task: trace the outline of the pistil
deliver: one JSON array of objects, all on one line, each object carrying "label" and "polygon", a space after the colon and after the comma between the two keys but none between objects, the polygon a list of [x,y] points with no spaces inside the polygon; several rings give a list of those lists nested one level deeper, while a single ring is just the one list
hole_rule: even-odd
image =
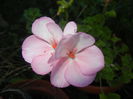
[{"label": "pistil", "polygon": [[70,51],[68,54],[69,57],[73,59],[74,57],[75,59],[75,52],[74,51]]}]

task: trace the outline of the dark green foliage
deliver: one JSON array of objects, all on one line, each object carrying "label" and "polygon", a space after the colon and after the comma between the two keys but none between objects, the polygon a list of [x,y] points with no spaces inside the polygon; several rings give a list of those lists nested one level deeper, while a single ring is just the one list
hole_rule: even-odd
[{"label": "dark green foliage", "polygon": [[24,17],[26,24],[26,28],[28,31],[28,33],[31,33],[31,25],[35,19],[41,16],[42,16],[39,9],[37,8],[30,8],[24,11],[24,13],[23,17]]},{"label": "dark green foliage", "polygon": [[61,15],[59,14],[66,12],[66,8],[67,10],[71,5],[72,7],[72,4],[74,0],[70,0],[68,3],[66,0],[60,0],[56,2],[58,3],[56,4],[59,4],[59,6],[58,10],[57,15]]},{"label": "dark green foliage", "polygon": [[101,93],[99,96],[100,99],[120,99],[120,95],[116,94],[117,93],[113,93],[105,94]]}]

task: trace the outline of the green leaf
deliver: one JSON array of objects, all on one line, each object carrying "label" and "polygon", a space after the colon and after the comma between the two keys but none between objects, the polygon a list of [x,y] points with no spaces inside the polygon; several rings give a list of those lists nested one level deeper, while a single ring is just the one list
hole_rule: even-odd
[{"label": "green leaf", "polygon": [[107,99],[107,96],[105,94],[101,93],[99,96],[100,99]]},{"label": "green leaf", "polygon": [[83,22],[83,23],[92,25],[97,24],[103,25],[105,22],[105,18],[103,14],[98,14],[94,16],[90,16],[84,19]]},{"label": "green leaf", "polygon": [[30,9],[26,9],[24,12],[24,15],[23,15],[25,19],[25,20],[30,22],[35,20],[36,18],[41,16],[40,9],[36,8],[28,8]]},{"label": "green leaf", "polygon": [[24,12],[23,17],[26,22],[26,28],[28,31],[28,33],[31,33],[31,26],[34,20],[39,17],[41,16],[40,9],[36,8],[28,8],[30,9],[26,9]]},{"label": "green leaf", "polygon": [[130,54],[126,54],[121,57],[122,65],[125,65],[126,69],[128,66],[128,68],[132,68],[133,67],[131,63],[132,63],[133,60]]},{"label": "green leaf", "polygon": [[67,21],[66,21],[62,19],[61,21],[60,19],[59,25],[62,27],[60,28],[64,28],[67,23]]},{"label": "green leaf", "polygon": [[72,4],[74,0],[70,0],[68,1],[64,0],[60,0],[56,2],[58,3],[56,4],[59,4],[59,9],[58,7],[57,15],[61,15],[60,14],[65,12],[65,10],[69,8]]},{"label": "green leaf", "polygon": [[120,95],[115,93],[111,93],[107,94],[102,93],[99,95],[100,99],[120,99]]},{"label": "green leaf", "polygon": [[114,79],[115,75],[115,73],[114,73],[112,68],[110,67],[112,66],[105,65],[104,69],[101,71],[101,75],[102,79],[107,79],[105,80],[110,81]]},{"label": "green leaf", "polygon": [[114,42],[112,43],[116,43],[121,40],[121,39],[115,36],[110,39]]},{"label": "green leaf", "polygon": [[97,46],[101,47],[105,47],[106,45],[106,43],[104,41],[100,40],[99,39],[96,43]]},{"label": "green leaf", "polygon": [[126,44],[122,44],[121,51],[122,52],[127,52],[128,50],[128,46]]},{"label": "green leaf", "polygon": [[116,17],[117,15],[115,10],[110,10],[112,11],[105,12],[105,16],[108,17]]}]

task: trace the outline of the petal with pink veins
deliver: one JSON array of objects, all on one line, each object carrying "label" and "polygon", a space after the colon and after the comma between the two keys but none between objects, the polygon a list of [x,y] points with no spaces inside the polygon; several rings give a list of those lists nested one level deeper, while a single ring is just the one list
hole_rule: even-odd
[{"label": "petal with pink veins", "polygon": [[72,59],[68,65],[67,64],[68,67],[65,72],[65,77],[66,81],[67,81],[72,85],[78,87],[83,87],[87,86],[93,82],[96,76],[96,74],[86,76],[81,73],[79,69],[78,64],[73,60]]},{"label": "petal with pink veins", "polygon": [[75,60],[79,67],[81,71],[84,75],[87,75],[94,74],[99,71],[104,67],[104,58],[103,54],[99,48],[94,45],[90,47],[85,49],[86,50],[81,51],[80,53],[76,54]]},{"label": "petal with pink veins", "polygon": [[54,85],[56,87],[62,88],[70,86],[69,85],[69,83],[65,80],[64,75],[65,71],[67,67],[67,65],[69,65],[67,58],[61,58],[53,67],[51,74],[51,80],[50,78],[52,85]]},{"label": "petal with pink veins", "polygon": [[69,35],[64,36],[63,38],[59,43],[56,49],[55,50],[55,58],[67,57],[67,55],[69,52],[70,51],[74,49],[78,41],[78,35],[74,35],[74,36],[69,34]]},{"label": "petal with pink veins", "polygon": [[47,27],[46,24],[51,23],[55,23],[51,18],[47,17],[42,17],[37,19],[33,22],[32,27],[32,33],[38,37],[48,42],[50,42],[50,40],[52,37],[51,33],[49,32]]},{"label": "petal with pink veins", "polygon": [[55,54],[55,58],[66,57],[69,52],[74,50],[76,53],[77,53],[86,48],[93,45],[95,41],[95,39],[90,35],[83,33],[79,32],[81,33],[73,34],[75,35],[70,34],[63,37],[65,38],[62,39],[57,47]]},{"label": "petal with pink veins", "polygon": [[76,46],[77,52],[78,52],[88,47],[93,45],[95,43],[95,39],[90,35],[82,32],[80,32],[78,33],[79,37],[78,39],[79,39]]},{"label": "petal with pink veins", "polygon": [[73,34],[75,34],[77,31],[77,26],[75,22],[71,21],[68,23],[67,23],[64,29],[64,35]]},{"label": "petal with pink veins", "polygon": [[33,35],[32,35],[28,37],[24,40],[24,41],[22,45],[22,55],[25,60],[26,61],[30,63],[31,63],[33,58],[39,55],[41,55],[45,53],[47,51],[53,50],[51,46],[50,48],[50,45],[44,41],[40,39]]},{"label": "petal with pink veins", "polygon": [[48,30],[51,34],[53,37],[55,41],[56,39],[59,43],[60,39],[61,41],[62,35],[63,34],[61,29],[56,23],[50,22],[52,23],[48,23],[47,26]]},{"label": "petal with pink veins", "polygon": [[45,54],[38,56],[34,58],[33,59],[33,60],[31,64],[31,66],[34,72],[40,75],[44,75],[48,73],[52,70],[53,66],[52,67],[50,63],[48,63],[48,61],[51,56],[51,52],[46,52]]}]

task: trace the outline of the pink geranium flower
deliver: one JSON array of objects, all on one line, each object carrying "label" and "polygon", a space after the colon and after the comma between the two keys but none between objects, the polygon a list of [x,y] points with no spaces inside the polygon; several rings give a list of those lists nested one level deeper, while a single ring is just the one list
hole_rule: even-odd
[{"label": "pink geranium flower", "polygon": [[[33,35],[30,36],[25,39],[22,46],[22,55],[26,62],[31,63],[31,66],[34,72],[38,73],[36,74],[44,75],[48,73],[52,70],[53,66],[48,62],[52,55],[53,55],[58,44],[62,38],[63,33],[61,29],[51,18],[47,17],[42,17],[35,20],[32,25],[32,31]],[[75,32],[77,28],[75,23],[73,22],[69,22],[66,26],[64,30],[64,35],[67,35],[69,33],[75,33]]]},{"label": "pink geranium flower", "polygon": [[[104,57],[101,51],[97,46],[93,45],[95,41],[95,39],[90,35],[80,32],[76,33],[75,31],[75,34],[69,34],[63,37],[63,38],[60,42],[55,51],[55,53],[52,59],[54,59],[59,60],[54,63],[54,66],[51,73],[51,82],[54,86],[59,87],[66,87],[70,85],[76,86],[79,87],[83,87],[89,85],[95,79],[97,72],[101,70],[104,66]],[[72,28],[68,29],[71,30],[71,29]]]},{"label": "pink geranium flower", "polygon": [[51,82],[54,86],[62,88],[71,85],[79,87],[83,87],[89,85],[94,80],[97,73],[99,71],[104,67],[104,57],[100,49],[94,45],[95,41],[95,39],[90,35],[81,32],[77,32],[77,25],[73,22],[69,22],[65,27],[63,33],[60,28],[51,18],[47,17],[41,17],[33,22],[32,29],[33,35],[30,36],[25,39],[22,46],[22,54],[25,60],[26,61],[30,63],[33,70],[33,71],[37,73],[37,74],[44,75],[50,72],[51,72]]}]

